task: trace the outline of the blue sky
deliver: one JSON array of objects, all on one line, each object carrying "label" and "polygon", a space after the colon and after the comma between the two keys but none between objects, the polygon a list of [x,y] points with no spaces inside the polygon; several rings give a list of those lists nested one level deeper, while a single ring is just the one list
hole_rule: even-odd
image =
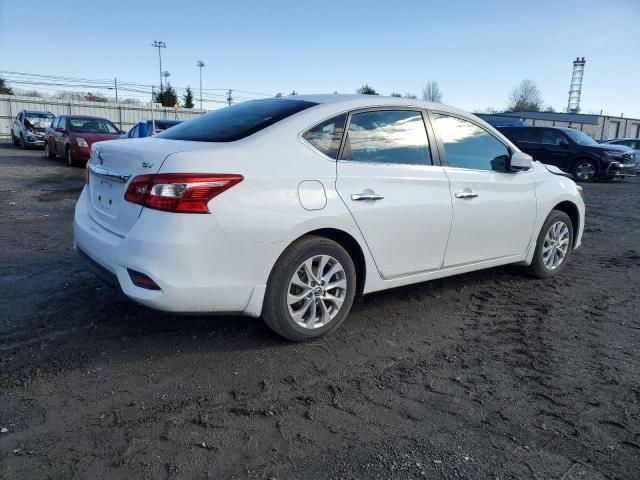
[{"label": "blue sky", "polygon": [[573,59],[578,56],[587,57],[581,106],[584,113],[603,110],[609,114],[640,117],[640,0],[432,1],[341,1],[179,2],[171,1],[85,2],[65,0],[20,2],[0,0],[0,70],[93,78],[113,78],[147,84],[158,83],[158,53],[150,45],[155,38],[166,43],[162,61],[173,85],[198,87],[197,59],[204,60],[203,88],[230,88],[268,94],[295,90],[301,93],[352,93],[366,81],[383,94],[412,92],[419,95],[426,80],[438,80],[446,103],[470,110],[505,107],[509,91],[525,77],[536,81],[546,102],[558,110],[566,107]]}]

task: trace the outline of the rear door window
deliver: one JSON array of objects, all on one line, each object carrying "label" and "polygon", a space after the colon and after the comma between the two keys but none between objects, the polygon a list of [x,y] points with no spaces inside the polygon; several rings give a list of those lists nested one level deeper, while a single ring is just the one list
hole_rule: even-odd
[{"label": "rear door window", "polygon": [[336,159],[337,157],[344,130],[344,126],[346,121],[346,114],[342,114],[323,122],[308,130],[302,135],[305,140],[314,147],[321,152],[332,159]]},{"label": "rear door window", "polygon": [[66,117],[60,117],[59,124],[58,122],[58,127],[61,128],[66,129]]},{"label": "rear door window", "polygon": [[427,133],[422,114],[418,111],[388,110],[390,111],[372,111],[352,114],[341,159],[359,162],[395,164],[432,165]]},{"label": "rear door window", "polygon": [[317,103],[300,100],[274,98],[244,102],[228,107],[224,107],[188,121],[179,124],[157,135],[158,138],[206,142],[231,142],[245,138],[294,114],[318,104]]}]

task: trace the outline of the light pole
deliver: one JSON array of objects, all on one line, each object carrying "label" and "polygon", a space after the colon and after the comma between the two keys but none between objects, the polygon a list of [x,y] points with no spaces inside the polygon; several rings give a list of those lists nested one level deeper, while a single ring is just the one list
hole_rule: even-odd
[{"label": "light pole", "polygon": [[200,110],[202,110],[202,67],[206,66],[205,65],[205,63],[203,61],[199,60],[197,62],[197,67],[199,68],[200,80]]},{"label": "light pole", "polygon": [[166,48],[166,44],[164,42],[160,41],[154,40],[152,44],[150,45],[154,47],[154,48],[158,48],[159,60],[160,83],[160,92],[162,92],[162,71],[161,54],[161,50],[162,48]]}]

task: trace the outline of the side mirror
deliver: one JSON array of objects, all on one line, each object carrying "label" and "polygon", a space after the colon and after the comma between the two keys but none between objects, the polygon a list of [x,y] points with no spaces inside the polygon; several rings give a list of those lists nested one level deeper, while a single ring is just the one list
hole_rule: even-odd
[{"label": "side mirror", "polygon": [[521,170],[527,170],[532,167],[533,158],[529,155],[523,152],[516,151],[511,155],[510,164],[511,169],[516,171]]}]

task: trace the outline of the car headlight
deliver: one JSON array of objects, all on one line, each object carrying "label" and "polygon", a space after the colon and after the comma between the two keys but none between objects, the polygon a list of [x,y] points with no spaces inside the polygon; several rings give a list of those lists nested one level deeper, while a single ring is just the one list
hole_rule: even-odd
[{"label": "car headlight", "polygon": [[613,158],[619,158],[623,156],[624,152],[619,151],[615,150],[605,150],[605,154],[610,157]]},{"label": "car headlight", "polygon": [[83,147],[85,148],[89,147],[89,146],[85,139],[81,138],[77,138],[76,140],[77,144],[79,147]]}]

